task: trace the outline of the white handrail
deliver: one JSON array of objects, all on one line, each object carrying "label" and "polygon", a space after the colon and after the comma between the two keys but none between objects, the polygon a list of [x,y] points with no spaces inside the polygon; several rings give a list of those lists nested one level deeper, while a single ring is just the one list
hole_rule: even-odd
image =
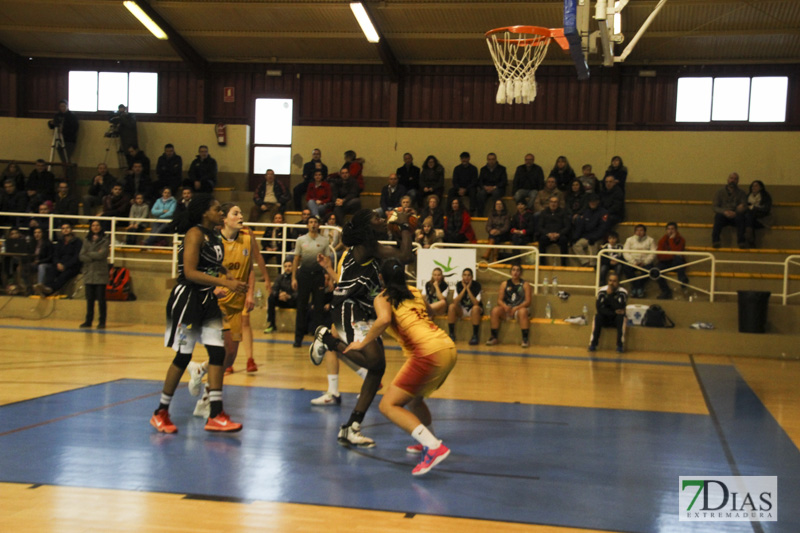
[{"label": "white handrail", "polygon": [[784,264],[783,289],[782,292],[782,304],[786,305],[789,298],[800,295],[800,292],[796,292],[791,294],[788,293],[789,287],[789,269],[792,264],[800,266],[800,255],[791,255],[785,259]]}]

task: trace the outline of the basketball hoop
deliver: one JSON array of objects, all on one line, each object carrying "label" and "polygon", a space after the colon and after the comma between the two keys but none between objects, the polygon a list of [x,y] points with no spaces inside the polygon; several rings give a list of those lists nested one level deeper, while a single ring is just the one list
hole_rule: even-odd
[{"label": "basketball hoop", "polygon": [[514,26],[494,29],[485,34],[489,49],[498,72],[499,84],[496,100],[497,104],[530,103],[536,98],[535,72],[545,57],[551,40],[555,39],[562,49],[567,50],[569,45],[564,35],[563,28],[550,29],[536,26]]}]

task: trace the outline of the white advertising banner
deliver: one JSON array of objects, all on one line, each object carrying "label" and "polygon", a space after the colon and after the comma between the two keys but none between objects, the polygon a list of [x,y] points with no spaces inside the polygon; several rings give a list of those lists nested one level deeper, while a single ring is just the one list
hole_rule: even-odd
[{"label": "white advertising banner", "polygon": [[465,268],[472,269],[474,278],[477,279],[476,264],[476,250],[472,248],[452,248],[448,249],[420,249],[417,254],[417,287],[420,291],[424,291],[424,286],[431,278],[434,268],[441,268],[445,280],[448,284],[452,293],[457,282],[461,281],[462,274]]}]

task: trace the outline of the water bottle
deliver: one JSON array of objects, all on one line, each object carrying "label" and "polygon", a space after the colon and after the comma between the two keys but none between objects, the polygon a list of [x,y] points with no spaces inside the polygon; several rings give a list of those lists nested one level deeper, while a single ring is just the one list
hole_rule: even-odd
[{"label": "water bottle", "polygon": [[551,319],[552,317],[552,310],[550,302],[547,302],[545,310],[545,315],[547,319]]},{"label": "water bottle", "polygon": [[255,294],[255,303],[256,307],[261,308],[263,305],[263,294],[260,288],[257,288]]},{"label": "water bottle", "polygon": [[488,300],[485,303],[484,315],[490,316],[491,312],[491,302],[492,301]]},{"label": "water bottle", "polygon": [[552,288],[553,294],[558,295],[558,280],[557,276],[554,276],[552,280]]},{"label": "water bottle", "polygon": [[582,315],[585,319],[587,317],[588,313],[588,309],[587,305],[584,305],[582,309]]},{"label": "water bottle", "polygon": [[544,295],[548,295],[549,293],[549,280],[546,276],[543,280],[542,287],[543,285],[543,293]]}]

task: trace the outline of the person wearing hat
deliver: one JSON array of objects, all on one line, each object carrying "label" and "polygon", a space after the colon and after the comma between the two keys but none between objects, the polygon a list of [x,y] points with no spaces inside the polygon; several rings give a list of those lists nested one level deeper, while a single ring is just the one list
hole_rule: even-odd
[{"label": "person wearing hat", "polygon": [[292,272],[292,290],[297,292],[297,306],[294,347],[300,347],[302,343],[302,338],[308,331],[309,321],[307,317],[310,296],[314,307],[311,311],[315,314],[310,318],[311,329],[316,329],[323,319],[323,314],[325,286],[324,271],[317,261],[317,256],[321,254],[330,256],[329,239],[319,233],[320,221],[316,215],[309,215],[307,223],[308,233],[298,238],[294,253]]},{"label": "person wearing hat", "polygon": [[[587,198],[587,206],[576,220],[573,236],[573,243],[572,250],[575,255],[596,255],[609,229],[608,211],[600,205],[600,197],[595,193],[590,193]],[[596,266],[596,258],[583,257],[579,259],[581,266]]]}]

